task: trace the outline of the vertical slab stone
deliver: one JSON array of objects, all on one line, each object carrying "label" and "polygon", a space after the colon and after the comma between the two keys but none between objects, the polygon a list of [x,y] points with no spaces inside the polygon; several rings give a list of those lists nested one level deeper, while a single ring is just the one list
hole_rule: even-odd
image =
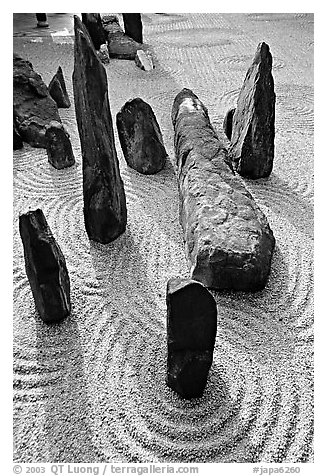
[{"label": "vertical slab stone", "polygon": [[127,35],[139,43],[143,44],[143,31],[141,15],[140,13],[123,13],[123,18],[125,34]]},{"label": "vertical slab stone", "polygon": [[70,140],[69,135],[62,124],[54,121],[49,124],[46,130],[46,147],[48,158],[50,164],[57,169],[61,169],[69,167],[75,164],[75,160]]},{"label": "vertical slab stone", "polygon": [[180,220],[183,228],[187,254],[190,265],[192,278],[202,282],[205,286],[217,289],[255,291],[263,288],[267,282],[275,240],[266,218],[238,176],[233,174],[228,164],[227,151],[211,125],[206,108],[194,93],[184,88],[176,97],[173,106],[172,117],[175,133],[174,137],[180,197]]},{"label": "vertical slab stone", "polygon": [[99,50],[102,44],[106,43],[106,38],[102,23],[101,17],[99,13],[82,13],[82,20],[89,34],[92,41],[93,45],[96,50]]},{"label": "vertical slab stone", "polygon": [[56,73],[50,82],[48,88],[50,96],[53,98],[59,108],[69,108],[71,105],[70,100],[68,95],[64,78],[61,66],[59,66]]},{"label": "vertical slab stone", "polygon": [[73,84],[76,116],[81,145],[83,164],[84,217],[86,230],[90,239],[102,243],[108,243],[112,241],[125,231],[127,218],[126,201],[123,183],[120,174],[114,139],[112,120],[108,97],[108,88],[106,72],[98,57],[85,27],[78,17],[74,16],[75,43],[74,48],[74,61]]},{"label": "vertical slab stone", "polygon": [[19,216],[19,225],[20,235],[23,242],[26,272],[32,291],[36,307],[40,315],[41,319],[45,322],[54,322],[59,321],[69,315],[71,309],[70,296],[70,282],[65,260],[60,248],[52,234],[41,208],[21,215]]},{"label": "vertical slab stone", "polygon": [[267,44],[263,42],[258,45],[256,53],[252,64],[247,72],[242,88],[239,95],[236,108],[233,119],[233,128],[231,142],[230,156],[235,163],[237,172],[245,177],[256,179],[269,176],[273,168],[274,150],[275,124],[275,101],[274,82],[272,74],[272,57]]},{"label": "vertical slab stone", "polygon": [[13,112],[17,130],[23,141],[28,143],[34,147],[46,147],[45,138],[45,128],[52,120],[61,122],[56,103],[49,94],[48,89],[44,83],[40,75],[35,72],[31,63],[14,53],[13,64]]},{"label": "vertical slab stone", "polygon": [[208,373],[212,363],[217,327],[217,307],[214,299],[208,290],[200,283],[191,279],[173,278],[168,281],[166,298],[167,306],[167,384],[181,396],[188,399],[202,396],[206,385]]},{"label": "vertical slab stone", "polygon": [[159,125],[152,110],[151,106],[140,98],[136,98],[127,102],[118,113],[116,117],[117,127],[119,137],[124,156],[128,165],[139,172],[145,174],[153,174],[162,170],[165,164],[167,155],[163,142],[163,140]]}]

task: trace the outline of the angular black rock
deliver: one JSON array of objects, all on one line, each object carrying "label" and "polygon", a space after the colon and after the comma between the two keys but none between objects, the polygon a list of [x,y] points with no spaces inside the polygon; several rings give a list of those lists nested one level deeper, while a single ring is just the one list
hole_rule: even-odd
[{"label": "angular black rock", "polygon": [[167,155],[163,142],[162,135],[157,121],[150,105],[139,98],[136,98],[127,102],[117,114],[116,119],[118,134],[125,159],[128,165],[139,172],[145,174],[153,174],[158,172],[164,168]]},{"label": "angular black rock", "polygon": [[92,41],[93,45],[96,50],[99,50],[102,44],[106,43],[106,36],[103,27],[101,17],[99,13],[82,13],[82,21],[86,27]]},{"label": "angular black rock", "polygon": [[81,145],[83,164],[84,217],[86,230],[90,239],[102,243],[108,243],[112,241],[125,231],[127,218],[126,201],[123,183],[120,174],[118,161],[115,147],[112,120],[108,97],[108,88],[106,72],[98,57],[85,27],[78,17],[74,15],[75,42],[74,51],[74,61],[73,84],[76,116]]},{"label": "angular black rock", "polygon": [[175,150],[177,161],[180,198],[180,219],[184,232],[187,253],[190,263],[192,277],[208,287],[219,289],[230,289],[246,291],[255,291],[263,288],[267,282],[275,240],[266,218],[238,176],[233,174],[227,162],[227,151],[210,123],[206,108],[193,92],[184,88],[176,97],[173,105],[172,118],[175,131]]},{"label": "angular black rock", "polygon": [[206,384],[208,373],[212,363],[217,327],[217,307],[214,299],[208,290],[200,283],[191,279],[173,278],[168,281],[166,298],[167,308],[167,384],[181,396],[188,399],[202,396]]},{"label": "angular black rock", "polygon": [[232,159],[236,164],[236,169],[242,176],[254,179],[262,178],[269,176],[273,168],[274,150],[275,124],[275,101],[274,82],[272,74],[272,57],[267,44],[262,41],[258,46],[253,62],[247,73],[241,90],[238,99],[233,121],[233,129],[232,133],[230,155]]},{"label": "angular black rock", "polygon": [[223,123],[223,127],[225,134],[229,140],[231,139],[233,126],[233,117],[235,112],[235,108],[232,108],[228,110],[225,116]]},{"label": "angular black rock", "polygon": [[60,248],[52,234],[42,210],[39,209],[20,215],[19,224],[20,235],[23,242],[26,272],[32,291],[36,307],[40,315],[41,319],[45,322],[54,322],[59,321],[69,315],[71,309],[70,298],[70,282],[65,260]]},{"label": "angular black rock", "polygon": [[17,128],[14,119],[13,126],[13,150],[17,150],[23,148],[23,143],[22,139],[17,130]]},{"label": "angular black rock", "polygon": [[64,78],[61,66],[59,66],[56,73],[50,82],[48,88],[50,96],[53,98],[59,108],[69,108],[71,105],[70,100],[68,95]]},{"label": "angular black rock", "polygon": [[125,34],[139,43],[143,44],[142,23],[141,14],[139,13],[122,13],[124,25]]},{"label": "angular black rock", "polygon": [[114,58],[130,60],[134,60],[138,49],[142,49],[142,45],[126,35],[120,26],[119,21],[117,17],[113,15],[102,16],[102,21],[105,33],[107,40],[108,48],[110,57]]},{"label": "angular black rock", "polygon": [[49,161],[51,165],[57,169],[61,169],[69,167],[75,164],[75,160],[70,140],[69,135],[62,124],[54,121],[49,124],[46,130],[46,148]]},{"label": "angular black rock", "polygon": [[13,64],[13,105],[14,117],[17,129],[23,141],[28,143],[34,147],[46,147],[45,140],[45,128],[52,120],[61,122],[56,103],[49,94],[48,89],[44,83],[40,75],[33,70],[32,64],[14,53]]}]

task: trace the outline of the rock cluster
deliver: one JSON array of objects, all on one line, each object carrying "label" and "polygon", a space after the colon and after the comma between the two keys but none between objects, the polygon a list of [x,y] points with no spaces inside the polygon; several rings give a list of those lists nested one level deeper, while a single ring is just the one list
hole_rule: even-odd
[{"label": "rock cluster", "polygon": [[105,33],[107,40],[109,52],[110,57],[115,58],[121,59],[134,60],[138,49],[142,48],[142,44],[134,40],[124,33],[124,32],[120,26],[119,21],[117,17],[113,15],[102,16],[102,21]]},{"label": "rock cluster", "polygon": [[62,124],[53,120],[48,127],[47,125],[45,137],[46,139],[46,147],[48,158],[50,164],[57,169],[61,169],[69,167],[75,164],[75,160],[70,140],[69,135]]},{"label": "rock cluster", "polygon": [[275,101],[274,82],[272,74],[272,56],[266,43],[263,42],[258,45],[256,53],[252,64],[247,72],[242,88],[239,95],[233,119],[230,156],[235,163],[235,167],[238,173],[245,177],[256,179],[269,176],[273,168],[274,150],[275,124]]},{"label": "rock cluster", "polygon": [[56,103],[49,94],[49,92],[40,75],[35,72],[31,63],[14,53],[13,64],[13,108],[14,118],[17,130],[23,141],[28,143],[34,147],[46,147],[45,134],[46,127],[53,121],[61,122]]},{"label": "rock cluster", "polygon": [[117,114],[116,119],[118,134],[125,159],[128,165],[139,172],[145,174],[153,174],[162,170],[165,164],[167,155],[163,142],[162,135],[157,121],[150,105],[138,97],[127,102]]},{"label": "rock cluster", "polygon": [[42,210],[38,209],[19,216],[19,228],[24,250],[25,264],[26,272],[32,291],[36,307],[43,321],[48,322],[54,322],[59,321],[66,317],[70,312],[71,308],[70,299],[70,282],[65,260],[60,248],[52,234]]},{"label": "rock cluster", "polygon": [[48,88],[50,96],[53,98],[59,108],[69,108],[71,105],[70,100],[68,95],[64,78],[61,66],[59,66],[56,73],[50,82]]},{"label": "rock cluster", "polygon": [[87,31],[80,19],[75,14],[74,19],[75,42],[74,47],[74,61],[73,84],[76,116],[81,145],[83,164],[84,217],[86,230],[90,239],[102,243],[108,243],[112,241],[125,231],[127,218],[126,201],[123,183],[120,174],[118,161],[115,146],[111,114],[108,97],[108,88],[106,71],[98,58]]},{"label": "rock cluster", "polygon": [[200,283],[191,279],[173,278],[168,281],[166,298],[167,306],[167,384],[181,396],[188,399],[202,396],[207,380],[207,376],[212,363],[217,327],[217,307],[214,299],[208,290]]},{"label": "rock cluster", "polygon": [[210,123],[206,108],[194,93],[184,88],[175,98],[172,111],[172,117],[175,133],[174,139],[177,162],[180,199],[180,219],[184,232],[187,254],[190,261],[192,277],[209,287],[219,289],[230,289],[248,291],[254,291],[264,288],[268,277],[275,241],[267,219],[243,184],[240,178],[233,174],[226,162],[227,152]]}]

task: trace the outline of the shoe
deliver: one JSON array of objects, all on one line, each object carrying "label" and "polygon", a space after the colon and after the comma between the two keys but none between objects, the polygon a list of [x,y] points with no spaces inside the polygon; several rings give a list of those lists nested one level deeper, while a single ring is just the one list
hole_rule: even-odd
[{"label": "shoe", "polygon": [[48,28],[49,26],[49,24],[45,21],[41,21],[37,22],[37,27],[40,28]]}]

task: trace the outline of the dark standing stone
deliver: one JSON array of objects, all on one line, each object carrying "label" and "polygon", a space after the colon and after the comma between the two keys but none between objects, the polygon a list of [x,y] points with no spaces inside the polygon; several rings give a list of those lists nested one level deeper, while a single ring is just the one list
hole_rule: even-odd
[{"label": "dark standing stone", "polygon": [[177,161],[180,198],[180,218],[184,233],[187,253],[190,261],[192,277],[208,287],[219,289],[232,289],[246,291],[257,291],[265,286],[270,270],[271,259],[275,243],[274,237],[265,216],[257,205],[239,177],[233,174],[226,162],[227,152],[210,123],[206,108],[193,92],[184,88],[176,97],[173,105],[172,118],[175,131],[175,149]]},{"label": "dark standing stone", "polygon": [[23,148],[23,143],[22,139],[19,134],[15,123],[15,119],[14,118],[13,125],[13,150],[17,150]]},{"label": "dark standing stone", "polygon": [[162,135],[157,121],[150,105],[139,98],[136,98],[127,102],[118,113],[116,117],[117,127],[119,138],[126,162],[132,168],[143,174],[153,174],[158,172],[164,168],[167,155],[163,142]]},{"label": "dark standing stone", "polygon": [[47,151],[48,159],[51,165],[57,169],[61,169],[69,167],[75,164],[75,160],[70,140],[69,135],[62,124],[54,121],[49,124],[46,130],[46,147]]},{"label": "dark standing stone", "polygon": [[191,279],[173,278],[168,281],[166,298],[167,306],[167,344],[168,348],[167,363],[167,385],[185,398],[193,398],[202,396],[207,380],[207,376],[212,363],[217,327],[217,307],[214,299],[208,290],[200,283]]},{"label": "dark standing stone", "polygon": [[273,168],[274,150],[275,122],[275,101],[274,82],[272,74],[272,57],[267,44],[262,41],[258,46],[253,62],[247,73],[241,90],[239,96],[233,120],[233,130],[231,140],[231,147],[230,154],[232,159],[236,164],[236,169],[242,176],[255,179],[261,178],[269,176]]},{"label": "dark standing stone", "polygon": [[50,96],[53,98],[59,108],[69,108],[71,105],[70,100],[68,95],[64,78],[61,66],[59,66],[56,73],[50,82],[48,88]]},{"label": "dark standing stone", "polygon": [[138,49],[142,49],[142,45],[126,35],[120,26],[119,21],[117,17],[113,15],[103,16],[102,21],[103,25],[107,39],[109,54],[111,58],[125,59],[130,60],[134,60]]},{"label": "dark standing stone", "polygon": [[125,231],[127,218],[126,202],[124,188],[119,169],[119,165],[115,148],[113,128],[108,96],[108,88],[106,72],[98,57],[85,27],[78,17],[74,15],[75,41],[73,83],[76,117],[80,138],[83,162],[83,183],[85,227],[89,238],[100,243],[108,243],[112,241]]},{"label": "dark standing stone", "polygon": [[31,63],[23,59],[14,53],[13,66],[13,105],[14,117],[18,132],[23,140],[34,147],[46,147],[45,140],[45,130],[47,125],[53,120],[61,122],[56,103],[50,96],[47,88],[39,74],[35,73]]},{"label": "dark standing stone", "polygon": [[227,111],[227,112],[223,122],[223,127],[225,134],[229,140],[231,139],[233,126],[233,117],[235,112],[235,108],[232,108]]},{"label": "dark standing stone", "polygon": [[99,50],[101,45],[106,42],[106,38],[102,23],[101,17],[99,13],[82,13],[82,21],[86,27],[92,41],[93,45],[96,50]]},{"label": "dark standing stone", "polygon": [[19,225],[20,235],[23,242],[26,272],[32,291],[36,307],[43,321],[48,322],[52,322],[59,321],[69,315],[71,309],[70,298],[70,282],[65,260],[60,248],[52,234],[42,210],[38,209],[19,216]]},{"label": "dark standing stone", "polygon": [[122,13],[124,25],[125,33],[125,34],[139,43],[143,43],[142,27],[142,23],[141,14],[139,13]]}]

